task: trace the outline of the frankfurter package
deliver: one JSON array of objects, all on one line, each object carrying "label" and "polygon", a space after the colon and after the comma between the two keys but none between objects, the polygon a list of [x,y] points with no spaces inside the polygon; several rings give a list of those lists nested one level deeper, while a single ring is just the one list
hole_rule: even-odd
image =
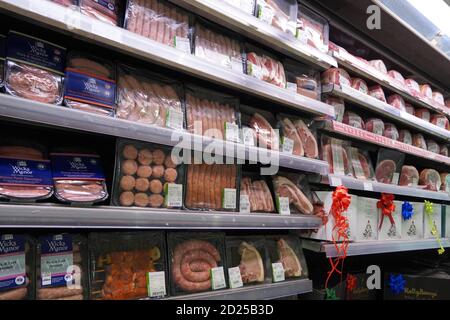
[{"label": "frankfurter package", "polygon": [[109,232],[90,233],[88,239],[90,267],[90,300],[130,300],[152,298],[159,298],[169,295],[169,287],[165,236],[164,232],[154,231]]},{"label": "frankfurter package", "polygon": [[45,148],[39,144],[28,141],[26,142],[19,139],[2,139],[0,142],[0,198],[15,201],[21,201],[32,202],[49,198],[53,193],[53,187],[51,165]]},{"label": "frankfurter package", "polygon": [[321,51],[326,53],[328,52],[329,36],[329,25],[327,20],[321,16],[304,6],[299,4],[297,19],[297,31],[296,36],[301,42],[317,49]]},{"label": "frankfurter package", "polygon": [[80,8],[82,13],[86,15],[94,18],[106,23],[114,25],[120,25],[120,7],[121,1],[117,0],[104,0],[100,1],[96,0],[78,0]]},{"label": "frankfurter package", "polygon": [[377,163],[375,170],[375,175],[376,181],[383,183],[398,185],[400,175],[404,161],[405,156],[403,153],[388,149],[380,148],[378,152]]},{"label": "frankfurter package", "polygon": [[195,56],[213,64],[218,65],[241,74],[244,72],[243,67],[243,49],[241,40],[238,35],[229,32],[225,32],[223,28],[219,28],[211,23],[198,17],[195,22],[194,51]]},{"label": "frankfurter package", "polygon": [[349,159],[351,168],[351,172],[354,177],[361,180],[374,180],[374,175],[375,177],[373,166],[370,157],[369,152],[355,147],[347,146],[345,150]]},{"label": "frankfurter package", "polygon": [[5,70],[6,50],[6,38],[5,36],[0,34],[0,88],[3,86],[3,82],[5,78]]},{"label": "frankfurter package", "polygon": [[124,28],[130,31],[163,44],[174,47],[188,54],[191,54],[191,46],[192,30],[190,26],[191,15],[183,9],[170,3],[169,1],[153,0],[148,1],[128,0],[125,16]]},{"label": "frankfurter package", "polygon": [[113,116],[115,111],[115,96],[116,92],[115,69],[112,62],[94,56],[79,52],[71,51],[68,57],[67,66],[65,72],[64,95],[64,104],[70,108],[107,116]]},{"label": "frankfurter package", "polygon": [[63,79],[66,59],[66,49],[58,45],[30,36],[14,31],[9,31],[6,40],[6,58],[5,87],[6,93],[15,96],[32,100],[39,102],[53,104],[60,104],[62,100]]},{"label": "frankfurter package", "polygon": [[280,215],[301,214],[309,215],[313,214],[313,205],[311,201],[311,194],[308,181],[306,175],[288,172],[278,172],[278,174],[272,177],[272,185],[277,211]]},{"label": "frankfurter package", "polygon": [[205,232],[168,232],[167,237],[169,270],[171,289],[171,294],[176,295],[219,290],[228,288],[227,275],[227,263],[225,245],[225,237],[224,233],[218,232],[211,233]]},{"label": "frankfurter package", "polygon": [[186,127],[189,132],[208,137],[234,142],[239,142],[240,115],[239,114],[239,99],[228,95],[209,90],[193,85],[185,85],[186,107]]},{"label": "frankfurter package", "polygon": [[330,173],[337,175],[341,175],[346,176],[352,175],[351,166],[347,152],[345,148],[349,146],[350,142],[334,138],[326,135],[321,135],[321,142],[320,159],[328,162],[330,168]]},{"label": "frankfurter package", "polygon": [[241,121],[242,125],[241,140],[246,146],[253,146],[266,149],[274,150],[276,151],[280,149],[280,135],[277,126],[277,121],[274,114],[271,112],[244,105],[241,105],[240,109]]},{"label": "frankfurter package", "polygon": [[128,206],[158,208],[180,208],[183,206],[184,184],[184,169],[181,149],[171,147],[125,139],[117,139],[116,148],[116,155],[115,174],[113,186],[112,205],[119,206]]},{"label": "frankfurter package", "polygon": [[225,2],[241,10],[242,11],[251,15],[255,15],[256,7],[256,0],[225,0]]},{"label": "frankfurter package", "polygon": [[177,130],[183,130],[185,127],[185,111],[184,94],[181,83],[139,68],[134,68],[120,64],[117,69],[117,105],[115,114],[117,118],[129,120],[135,122],[166,127]]},{"label": "frankfurter package", "polygon": [[270,261],[265,242],[265,238],[261,236],[227,236],[225,240],[226,246],[227,265],[228,269],[225,271],[228,273],[229,285],[231,289],[237,288],[245,286],[272,282],[271,275]]},{"label": "frankfurter package", "polygon": [[285,70],[287,82],[287,89],[302,95],[316,100],[320,100],[321,94],[321,84],[320,73],[307,66],[287,58],[283,63]]},{"label": "frankfurter package", "polygon": [[257,4],[256,17],[262,21],[267,23],[282,31],[290,34],[295,37],[296,33],[296,25],[298,6],[297,1],[293,0],[257,0]]},{"label": "frankfurter package", "polygon": [[88,286],[88,263],[87,240],[84,236],[77,234],[51,234],[38,237],[36,256],[36,300],[83,300],[87,298],[89,293]]},{"label": "frankfurter package", "polygon": [[250,213],[254,212],[271,213],[275,212],[275,205],[272,194],[269,187],[270,183],[266,181],[265,177],[261,175],[258,172],[244,171],[240,180],[239,207],[239,211],[242,213]]},{"label": "frankfurter package", "polygon": [[54,149],[50,154],[55,195],[58,200],[67,203],[89,205],[106,200],[108,197],[108,193],[103,169],[100,156],[96,153],[81,149],[68,147],[64,148]]},{"label": "frankfurter package", "polygon": [[266,247],[269,254],[272,277],[271,276],[273,282],[279,282],[296,278],[308,278],[308,271],[303,252],[301,240],[297,236],[282,235],[278,236],[265,236]]}]

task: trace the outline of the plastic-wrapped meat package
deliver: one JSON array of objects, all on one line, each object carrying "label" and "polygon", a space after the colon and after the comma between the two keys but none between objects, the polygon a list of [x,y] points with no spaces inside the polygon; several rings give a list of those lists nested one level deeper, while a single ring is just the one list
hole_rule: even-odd
[{"label": "plastic-wrapped meat package", "polygon": [[275,211],[275,208],[273,198],[267,183],[264,179],[248,174],[242,176],[240,183],[240,196],[241,202],[243,196],[248,196],[249,210],[251,212],[263,212],[270,213]]},{"label": "plastic-wrapped meat package", "polygon": [[396,94],[392,94],[394,95],[390,95],[387,99],[387,103],[396,108],[402,111],[406,111],[405,102],[403,98],[400,95]]},{"label": "plastic-wrapped meat package", "polygon": [[239,166],[232,164],[190,164],[186,166],[185,198],[184,205],[186,209],[192,209],[210,211],[216,210],[219,211],[236,211],[238,207],[238,198],[237,198],[239,183]]},{"label": "plastic-wrapped meat package", "polygon": [[64,96],[64,104],[70,108],[107,116],[113,116],[115,111],[116,101],[115,97],[116,91],[115,68],[112,62],[104,59],[79,52],[74,51],[69,54],[65,73]]},{"label": "plastic-wrapped meat package", "polygon": [[440,173],[441,185],[440,191],[450,192],[450,180],[446,177],[449,176],[449,173]]},{"label": "plastic-wrapped meat package", "polygon": [[385,123],[385,128],[383,134],[383,136],[394,140],[398,140],[399,138],[399,133],[396,126],[394,124],[390,123]]},{"label": "plastic-wrapped meat package", "polygon": [[53,193],[53,188],[52,175],[50,161],[44,147],[38,144],[28,141],[26,142],[19,139],[9,139],[8,138],[0,140],[0,198],[8,199],[14,201],[35,201],[49,198]]},{"label": "plastic-wrapped meat package", "polygon": [[376,86],[371,86],[369,89],[369,95],[381,101],[386,103],[386,99],[385,94],[381,86],[379,85],[374,85]]},{"label": "plastic-wrapped meat package", "polygon": [[447,145],[440,145],[439,150],[439,154],[443,155],[448,157],[449,155],[449,151]]},{"label": "plastic-wrapped meat package", "polygon": [[6,52],[6,38],[4,35],[0,34],[0,89],[3,85],[5,68]]},{"label": "plastic-wrapped meat package", "polygon": [[397,185],[400,177],[400,171],[403,165],[404,160],[405,156],[403,153],[388,149],[380,148],[378,153],[376,169],[375,170],[375,177],[378,182]]},{"label": "plastic-wrapped meat package", "polygon": [[203,232],[171,232],[167,234],[169,269],[171,288],[171,294],[174,295],[223,289],[227,288],[227,284],[225,280],[226,253],[225,246],[225,238],[224,233],[218,232],[211,233]]},{"label": "plastic-wrapped meat package", "polygon": [[[303,252],[301,241],[299,237],[286,235],[282,235],[278,236],[270,236],[266,237],[266,246],[268,250],[271,264],[273,270],[277,264],[281,264],[284,271],[284,279],[303,278],[308,277],[308,271],[306,261]],[[280,279],[272,278],[275,283],[283,280],[281,277]]]},{"label": "plastic-wrapped meat package", "polygon": [[405,111],[410,114],[415,115],[416,110],[415,109],[410,103],[405,103]]},{"label": "plastic-wrapped meat package", "polygon": [[[264,147],[268,149],[275,150],[279,150],[279,136],[271,126],[269,122],[259,113],[254,113],[249,122],[249,125],[255,134],[257,143],[259,147]],[[302,155],[301,151],[298,151],[301,153],[298,155]]]},{"label": "plastic-wrapped meat package", "polygon": [[405,82],[407,88],[409,93],[413,96],[417,98],[420,98],[421,96],[420,88],[418,83],[413,79],[406,79]]},{"label": "plastic-wrapped meat package", "polygon": [[132,140],[122,139],[118,139],[116,147],[116,162],[112,201],[113,205],[120,206],[129,206],[159,208],[161,207],[176,208],[181,208],[183,203],[183,190],[184,172],[182,162],[181,155],[175,156],[172,151],[177,152],[171,147],[164,146]]},{"label": "plastic-wrapped meat package", "polygon": [[365,130],[379,135],[383,135],[385,128],[384,122],[380,119],[376,118],[371,118],[365,121]]},{"label": "plastic-wrapped meat package", "polygon": [[351,78],[351,87],[365,94],[369,94],[369,90],[367,85],[365,81],[361,79],[357,78]]},{"label": "plastic-wrapped meat package", "polygon": [[197,23],[195,25],[195,39],[194,54],[197,56],[210,62],[235,71],[243,74],[242,51],[242,45],[237,39],[230,34],[225,33],[224,31],[203,20],[197,19]]},{"label": "plastic-wrapped meat package", "polygon": [[405,129],[401,129],[399,132],[399,136],[398,141],[402,142],[409,145],[412,145],[412,140],[413,142],[412,136],[410,131]]},{"label": "plastic-wrapped meat package", "polygon": [[77,234],[52,234],[39,237],[37,242],[36,275],[36,300],[85,300],[88,296],[88,267],[87,240],[84,236]]},{"label": "plastic-wrapped meat package", "polygon": [[433,191],[437,191],[440,190],[441,186],[441,179],[440,175],[436,170],[432,169],[424,169],[420,172],[419,181],[419,185],[424,186],[425,186],[425,189]]},{"label": "plastic-wrapped meat package", "polygon": [[376,69],[384,74],[387,74],[388,72],[386,67],[383,61],[379,59],[375,60],[373,60],[369,61],[369,64]]},{"label": "plastic-wrapped meat package", "polygon": [[[265,111],[248,106],[240,105],[242,128],[243,126],[242,135],[242,139],[245,145],[256,146],[263,148],[274,150],[279,150],[280,146],[280,134],[275,130],[276,126],[276,120],[274,116],[271,112]],[[296,138],[295,132],[287,130],[292,134],[292,138]]]},{"label": "plastic-wrapped meat package", "polygon": [[433,152],[437,154],[439,154],[440,149],[438,144],[433,140],[431,139],[427,139],[426,142],[427,147],[428,151]]},{"label": "plastic-wrapped meat package", "polygon": [[417,187],[419,180],[419,173],[415,167],[413,166],[403,165],[401,173],[399,182],[399,186]]},{"label": "plastic-wrapped meat package", "polygon": [[297,24],[297,38],[304,43],[319,50],[323,52],[328,52],[329,34],[329,25],[327,20],[310,10],[306,7],[299,4]]},{"label": "plastic-wrapped meat package", "polygon": [[306,176],[302,175],[285,173],[279,172],[278,175],[272,176],[272,182],[278,213],[282,214],[284,209],[283,206],[283,201],[289,204],[289,212],[292,214],[304,214],[309,215],[313,214],[313,206],[309,194],[309,185]]},{"label": "plastic-wrapped meat package", "polygon": [[299,94],[313,99],[320,100],[321,93],[320,78],[320,73],[316,71],[310,67],[291,60],[286,58],[283,62],[285,69],[287,84],[287,89],[297,92]]},{"label": "plastic-wrapped meat package", "polygon": [[342,122],[345,111],[345,103],[343,99],[332,97],[326,97],[324,101],[324,103],[328,104],[333,106],[335,111],[335,120],[339,122]]},{"label": "plastic-wrapped meat package", "polygon": [[446,99],[445,102],[445,106],[450,109],[450,99]]},{"label": "plastic-wrapped meat package", "polygon": [[432,99],[432,91],[431,87],[427,84],[423,84],[421,85],[420,86],[420,91],[423,96],[427,98]]},{"label": "plastic-wrapped meat package", "polygon": [[[314,159],[318,158],[319,154],[319,150],[316,136],[316,132],[310,128],[311,121],[305,121],[301,119],[293,119],[292,123],[296,130],[304,151],[304,156]],[[284,120],[288,120],[290,119],[285,117]]]},{"label": "plastic-wrapped meat package", "polygon": [[98,154],[79,148],[68,147],[55,149],[50,154],[55,194],[56,198],[62,202],[71,203],[91,204],[103,201],[108,198],[108,193],[100,157]]},{"label": "plastic-wrapped meat package", "polygon": [[62,86],[65,64],[66,49],[58,45],[14,31],[10,31],[7,36],[6,45],[7,50],[6,54],[5,89],[8,94],[44,103],[55,104],[60,104],[62,100]]},{"label": "plastic-wrapped meat package", "polygon": [[191,53],[189,21],[189,14],[182,9],[166,1],[156,0],[128,0],[128,5],[126,11],[124,28],[130,31],[163,44],[175,47],[189,54]]},{"label": "plastic-wrapped meat package", "polygon": [[86,15],[97,19],[103,22],[114,25],[119,25],[120,21],[119,20],[119,7],[121,2],[118,0],[78,0],[80,8],[82,13]]},{"label": "plastic-wrapped meat package", "polygon": [[239,101],[237,98],[201,88],[196,86],[187,85],[185,94],[186,98],[186,112],[187,130],[192,133],[217,138],[215,139],[227,140],[237,142],[239,141],[238,129],[240,125],[238,111]]},{"label": "plastic-wrapped meat package", "polygon": [[351,175],[351,169],[349,161],[349,158],[345,149],[348,146],[349,142],[323,135],[322,134],[321,141],[320,159],[328,162],[330,169],[330,173],[338,175]]},{"label": "plastic-wrapped meat package", "polygon": [[419,134],[413,134],[412,138],[412,142],[413,146],[426,150],[427,150],[427,145],[424,137],[422,134],[418,133]]},{"label": "plastic-wrapped meat package", "polygon": [[[292,154],[299,156],[304,156],[305,152],[302,139],[300,137],[296,127],[288,115],[282,115],[278,118],[280,118],[279,123],[281,127],[282,135],[282,145],[286,139],[290,139],[292,142]],[[287,151],[283,148],[282,149],[283,151]]]},{"label": "plastic-wrapped meat package", "polygon": [[440,105],[444,105],[445,104],[444,102],[444,98],[442,93],[435,91],[433,91],[432,94],[432,98],[434,102]]},{"label": "plastic-wrapped meat package", "polygon": [[297,1],[293,0],[257,0],[257,12],[256,16],[261,20],[285,32],[289,33],[294,36],[296,35],[296,26],[298,7]]},{"label": "plastic-wrapped meat package", "polygon": [[414,114],[417,117],[428,122],[430,122],[431,116],[430,111],[428,109],[424,108],[418,108],[420,109],[415,109]]},{"label": "plastic-wrapped meat package", "polygon": [[343,69],[339,68],[330,68],[322,73],[321,80],[322,84],[331,84],[342,85],[351,86],[351,79],[348,73],[348,72]]},{"label": "plastic-wrapped meat package", "polygon": [[388,72],[388,76],[396,83],[402,86],[403,88],[405,85],[405,80],[401,73],[400,73],[397,71],[393,70],[389,70]]},{"label": "plastic-wrapped meat package", "polygon": [[371,162],[370,157],[368,152],[354,147],[346,147],[346,151],[350,161],[352,169],[352,174],[355,178],[363,180],[374,180],[374,171],[373,166]]},{"label": "plastic-wrapped meat package", "polygon": [[[149,297],[149,292],[153,298],[162,297],[168,294],[167,284],[168,284],[167,266],[165,236],[164,232],[150,231],[134,231],[130,232],[99,232],[90,233],[88,238],[90,269],[90,299],[95,300],[133,300]],[[159,278],[161,272],[165,272],[163,279],[167,285],[162,291],[154,292],[148,291],[147,286],[147,278],[151,281],[153,276]]]},{"label": "plastic-wrapped meat package", "polygon": [[176,81],[170,80],[158,75],[122,65],[118,66],[117,97],[116,117],[140,123],[150,124],[180,130],[184,128],[184,108],[182,102],[183,93],[181,83]]},{"label": "plastic-wrapped meat package", "polygon": [[345,111],[343,118],[343,123],[359,129],[365,129],[365,125],[364,122],[361,117],[357,114],[353,112],[349,111]]},{"label": "plastic-wrapped meat package", "polygon": [[257,48],[247,44],[246,49],[246,62],[247,66],[246,70],[246,74],[250,75],[256,78],[275,85],[282,88],[286,88],[287,84],[284,67],[281,62],[277,59]]},{"label": "plastic-wrapped meat package", "polygon": [[449,130],[450,128],[449,120],[448,119],[445,115],[437,114],[433,114],[431,117],[430,122],[435,125],[444,129]]},{"label": "plastic-wrapped meat package", "polygon": [[34,241],[30,236],[19,234],[0,234],[0,284],[0,301],[5,300],[32,300],[34,297],[35,258]]}]

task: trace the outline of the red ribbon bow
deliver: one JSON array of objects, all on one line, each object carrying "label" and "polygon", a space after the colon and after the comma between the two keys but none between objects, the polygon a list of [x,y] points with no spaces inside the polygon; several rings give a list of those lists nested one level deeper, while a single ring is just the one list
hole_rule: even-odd
[{"label": "red ribbon bow", "polygon": [[356,276],[349,274],[347,274],[346,285],[346,287],[347,291],[351,292],[355,289],[357,284],[357,280]]},{"label": "red ribbon bow", "polygon": [[381,215],[380,220],[379,231],[382,227],[383,221],[386,215],[389,219],[391,223],[391,225],[395,225],[395,222],[393,217],[392,214],[395,210],[396,206],[393,202],[395,198],[394,196],[395,195],[382,193],[381,198],[377,203],[377,208],[381,209]]}]

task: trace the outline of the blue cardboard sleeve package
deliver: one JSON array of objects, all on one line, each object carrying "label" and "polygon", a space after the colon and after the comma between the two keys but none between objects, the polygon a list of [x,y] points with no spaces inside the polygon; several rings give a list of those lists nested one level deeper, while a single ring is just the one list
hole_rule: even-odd
[{"label": "blue cardboard sleeve package", "polygon": [[58,45],[14,31],[10,31],[6,39],[6,61],[5,84],[6,92],[12,95],[33,100],[39,102],[54,104],[59,104],[62,100],[62,78],[65,67],[66,55],[66,49]]}]

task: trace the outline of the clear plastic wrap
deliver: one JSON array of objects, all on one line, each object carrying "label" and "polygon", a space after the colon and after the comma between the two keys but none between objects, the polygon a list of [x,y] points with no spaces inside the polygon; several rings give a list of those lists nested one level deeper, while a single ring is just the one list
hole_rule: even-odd
[{"label": "clear plastic wrap", "polygon": [[289,204],[289,213],[296,213],[309,215],[313,214],[313,206],[311,201],[308,181],[305,175],[283,173],[279,172],[277,176],[272,176],[272,181],[276,204],[278,213],[282,214],[286,214],[287,208],[284,208],[285,205]]},{"label": "clear plastic wrap", "polygon": [[7,139],[0,139],[0,198],[8,199],[12,201],[35,201],[49,198],[53,193],[53,186],[50,160],[44,147],[36,143],[25,141],[18,139]]},{"label": "clear plastic wrap", "polygon": [[441,178],[439,172],[433,169],[424,169],[420,172],[419,181],[419,185],[424,186],[425,186],[425,189],[433,191],[439,191],[441,187]]},{"label": "clear plastic wrap", "polygon": [[382,87],[379,85],[374,85],[376,86],[371,86],[369,89],[369,95],[381,101],[386,103],[386,99],[385,94]]},{"label": "clear plastic wrap", "polygon": [[119,25],[120,22],[119,17],[120,12],[119,7],[122,1],[116,0],[78,0],[80,8],[82,13],[88,16],[92,17],[109,24],[115,25]]},{"label": "clear plastic wrap", "polygon": [[227,288],[227,285],[225,272],[227,267],[226,262],[225,237],[223,233],[217,232],[212,233],[202,232],[170,232],[167,236],[169,268],[171,289],[172,295],[177,295],[223,289]]},{"label": "clear plastic wrap", "polygon": [[390,123],[385,123],[385,128],[383,134],[383,136],[394,140],[398,140],[399,138],[399,133],[397,128],[394,124]]},{"label": "clear plastic wrap", "polygon": [[283,63],[285,70],[287,82],[287,88],[299,94],[313,99],[320,100],[321,93],[320,78],[320,73],[317,72],[310,67],[290,60],[285,60]]},{"label": "clear plastic wrap", "polygon": [[393,70],[389,70],[388,73],[388,75],[394,82],[402,87],[405,87],[405,80],[401,73],[397,71]]},{"label": "clear plastic wrap", "polygon": [[450,174],[450,173],[440,173],[441,185],[440,190],[449,193],[450,191],[450,180],[447,178]]},{"label": "clear plastic wrap", "polygon": [[365,130],[374,133],[378,135],[383,135],[383,134],[385,130],[385,126],[384,122],[380,119],[376,118],[371,118],[365,121]]},{"label": "clear plastic wrap", "polygon": [[387,74],[388,72],[386,67],[383,61],[384,60],[378,59],[374,60],[369,61],[369,64],[376,69],[384,74]]},{"label": "clear plastic wrap", "polygon": [[431,123],[436,125],[437,126],[447,130],[450,130],[450,126],[448,118],[444,115],[438,114],[433,114],[431,117],[430,121]]},{"label": "clear plastic wrap", "polygon": [[163,44],[171,46],[183,51],[189,55],[191,52],[191,32],[189,24],[190,16],[186,11],[174,5],[167,1],[155,0],[128,0],[125,16],[125,21],[124,28],[130,31]]},{"label": "clear plastic wrap", "polygon": [[240,107],[243,132],[243,139],[244,144],[257,146],[263,148],[274,150],[280,150],[280,140],[279,133],[275,131],[276,125],[276,120],[274,115],[270,112],[243,105]]},{"label": "clear plastic wrap", "polygon": [[116,93],[115,68],[112,62],[92,55],[75,51],[71,51],[68,56],[64,87],[64,103],[67,107],[92,113],[108,116],[113,116],[115,111],[116,103],[115,95]]},{"label": "clear plastic wrap", "polygon": [[183,204],[183,189],[184,173],[181,159],[172,154],[172,148],[164,146],[132,140],[122,139],[118,139],[116,147],[116,162],[113,189],[112,204],[118,206],[132,206],[158,208],[162,207],[177,208],[181,208]]},{"label": "clear plastic wrap", "polygon": [[402,111],[406,111],[405,101],[404,100],[401,96],[397,94],[394,94],[387,97],[387,103],[396,108]]},{"label": "clear plastic wrap", "polygon": [[402,168],[405,156],[403,153],[388,149],[380,148],[378,153],[376,169],[375,170],[375,177],[378,182],[397,185],[400,177],[401,169]]},{"label": "clear plastic wrap", "polygon": [[421,98],[422,96],[419,85],[414,79],[406,79],[405,82],[407,88],[409,93],[413,96],[417,98]]},{"label": "clear plastic wrap", "polygon": [[349,160],[347,153],[345,149],[349,144],[349,142],[323,135],[322,134],[321,141],[320,159],[328,162],[330,169],[330,173],[338,175],[351,175],[351,168]]},{"label": "clear plastic wrap", "polygon": [[427,147],[427,145],[425,139],[423,135],[419,133],[415,134],[413,134],[412,139],[412,145],[416,147],[421,148],[425,150],[429,149]]},{"label": "clear plastic wrap", "polygon": [[115,114],[117,118],[126,119],[135,122],[155,125],[180,130],[185,127],[184,106],[182,84],[176,81],[170,80],[156,74],[127,66],[119,65],[118,70],[117,93],[117,108]]},{"label": "clear plastic wrap", "polygon": [[417,170],[414,166],[403,165],[399,181],[399,186],[417,187],[419,179],[419,174]]},{"label": "clear plastic wrap", "polygon": [[423,97],[431,99],[433,98],[432,95],[432,90],[430,86],[431,85],[426,84],[422,84],[421,86],[420,84],[420,91],[423,96]]},{"label": "clear plastic wrap", "polygon": [[322,73],[321,78],[322,85],[323,84],[329,84],[344,85],[351,86],[351,79],[348,73],[348,72],[343,69],[339,68],[330,68]]},{"label": "clear plastic wrap", "polygon": [[284,271],[284,279],[304,278],[308,278],[308,271],[306,261],[303,252],[301,240],[295,236],[282,235],[284,236],[272,236],[266,237],[266,244],[272,266],[272,279],[275,283],[283,279],[280,279],[274,264],[281,263]]},{"label": "clear plastic wrap", "polygon": [[430,139],[426,139],[426,143],[428,151],[433,152],[437,154],[439,154],[440,148],[439,146],[434,140]]},{"label": "clear plastic wrap", "polygon": [[291,150],[293,155],[300,156],[305,156],[305,151],[302,139],[300,137],[296,127],[288,115],[281,115],[281,114],[277,116],[279,120],[278,125],[281,129],[282,137],[281,136],[282,146],[282,151],[286,152],[285,143],[286,139],[292,140],[292,146]]},{"label": "clear plastic wrap", "polygon": [[151,231],[143,231],[139,232],[133,231],[131,232],[112,232],[90,233],[88,239],[90,267],[90,299],[97,300],[132,300],[148,297],[148,278],[150,274],[158,272],[164,272],[163,277],[165,284],[165,294],[161,290],[156,296],[163,296],[167,295],[168,280],[167,267],[165,235],[163,232]]},{"label": "clear plastic wrap", "polygon": [[345,111],[345,103],[343,99],[332,97],[326,97],[324,101],[324,103],[328,104],[333,106],[335,111],[335,120],[339,122],[342,122]]},{"label": "clear plastic wrap", "polygon": [[271,276],[270,259],[268,254],[264,237],[256,236],[227,236],[225,240],[228,272],[229,276],[230,287],[235,288],[232,284],[235,277],[236,277],[239,283],[239,277],[230,274],[236,271],[230,269],[238,268],[240,272],[240,277],[243,286],[266,283],[271,283]]},{"label": "clear plastic wrap", "polygon": [[351,111],[345,111],[343,118],[343,123],[351,126],[356,128],[364,130],[365,129],[365,125],[363,119],[357,114]]},{"label": "clear plastic wrap", "polygon": [[77,234],[52,234],[39,237],[37,244],[36,261],[36,300],[86,300],[89,294],[88,285],[88,263],[87,240],[84,236]]},{"label": "clear plastic wrap", "polygon": [[284,114],[278,114],[277,118],[279,119],[279,127],[281,127],[282,136],[293,140],[293,155],[304,156],[314,159],[318,158],[319,154],[319,150],[316,136],[316,132],[311,128],[312,120],[306,119],[292,118],[294,117]]},{"label": "clear plastic wrap", "polygon": [[329,36],[329,25],[327,20],[306,7],[300,4],[299,5],[297,19],[297,38],[304,43],[321,51],[326,53],[328,52]]},{"label": "clear plastic wrap", "polygon": [[31,300],[34,298],[35,284],[35,249],[34,239],[26,235],[18,234],[0,234],[0,300]]},{"label": "clear plastic wrap", "polygon": [[439,105],[445,105],[443,94],[441,92],[433,91],[432,93],[432,97],[433,101]]},{"label": "clear plastic wrap", "polygon": [[266,180],[259,176],[251,173],[246,172],[242,174],[240,182],[240,198],[242,203],[243,196],[248,196],[249,212],[260,212],[271,213],[275,211],[275,207],[273,198],[270,190]]},{"label": "clear plastic wrap", "polygon": [[293,0],[257,0],[257,9],[256,14],[257,18],[281,30],[294,36],[296,35],[296,23],[297,19],[298,5],[297,1]]},{"label": "clear plastic wrap", "polygon": [[264,51],[261,49],[251,45],[247,44],[245,45],[246,59],[246,74],[250,75],[256,78],[272,84],[282,88],[286,88],[287,84],[285,72],[283,64],[281,63],[279,59],[269,53]]},{"label": "clear plastic wrap", "polygon": [[449,152],[448,147],[447,145],[440,145],[439,148],[439,154],[443,155],[448,157],[449,156]]},{"label": "clear plastic wrap", "polygon": [[352,175],[356,178],[362,180],[374,180],[374,171],[372,163],[370,157],[369,153],[365,150],[359,149],[354,147],[346,146],[346,152],[349,158],[351,166]]},{"label": "clear plastic wrap", "polygon": [[351,87],[365,94],[369,94],[369,89],[366,82],[363,80],[359,78],[351,78]]},{"label": "clear plastic wrap", "polygon": [[419,109],[415,109],[414,115],[419,118],[428,122],[430,122],[431,116],[430,111],[428,109],[424,108],[417,108]]},{"label": "clear plastic wrap", "polygon": [[405,111],[410,114],[415,115],[416,110],[415,109],[410,103],[405,103]]},{"label": "clear plastic wrap", "polygon": [[399,136],[398,141],[402,142],[406,144],[411,145],[413,144],[413,141],[412,136],[410,131],[405,129],[403,129],[399,131]]}]

